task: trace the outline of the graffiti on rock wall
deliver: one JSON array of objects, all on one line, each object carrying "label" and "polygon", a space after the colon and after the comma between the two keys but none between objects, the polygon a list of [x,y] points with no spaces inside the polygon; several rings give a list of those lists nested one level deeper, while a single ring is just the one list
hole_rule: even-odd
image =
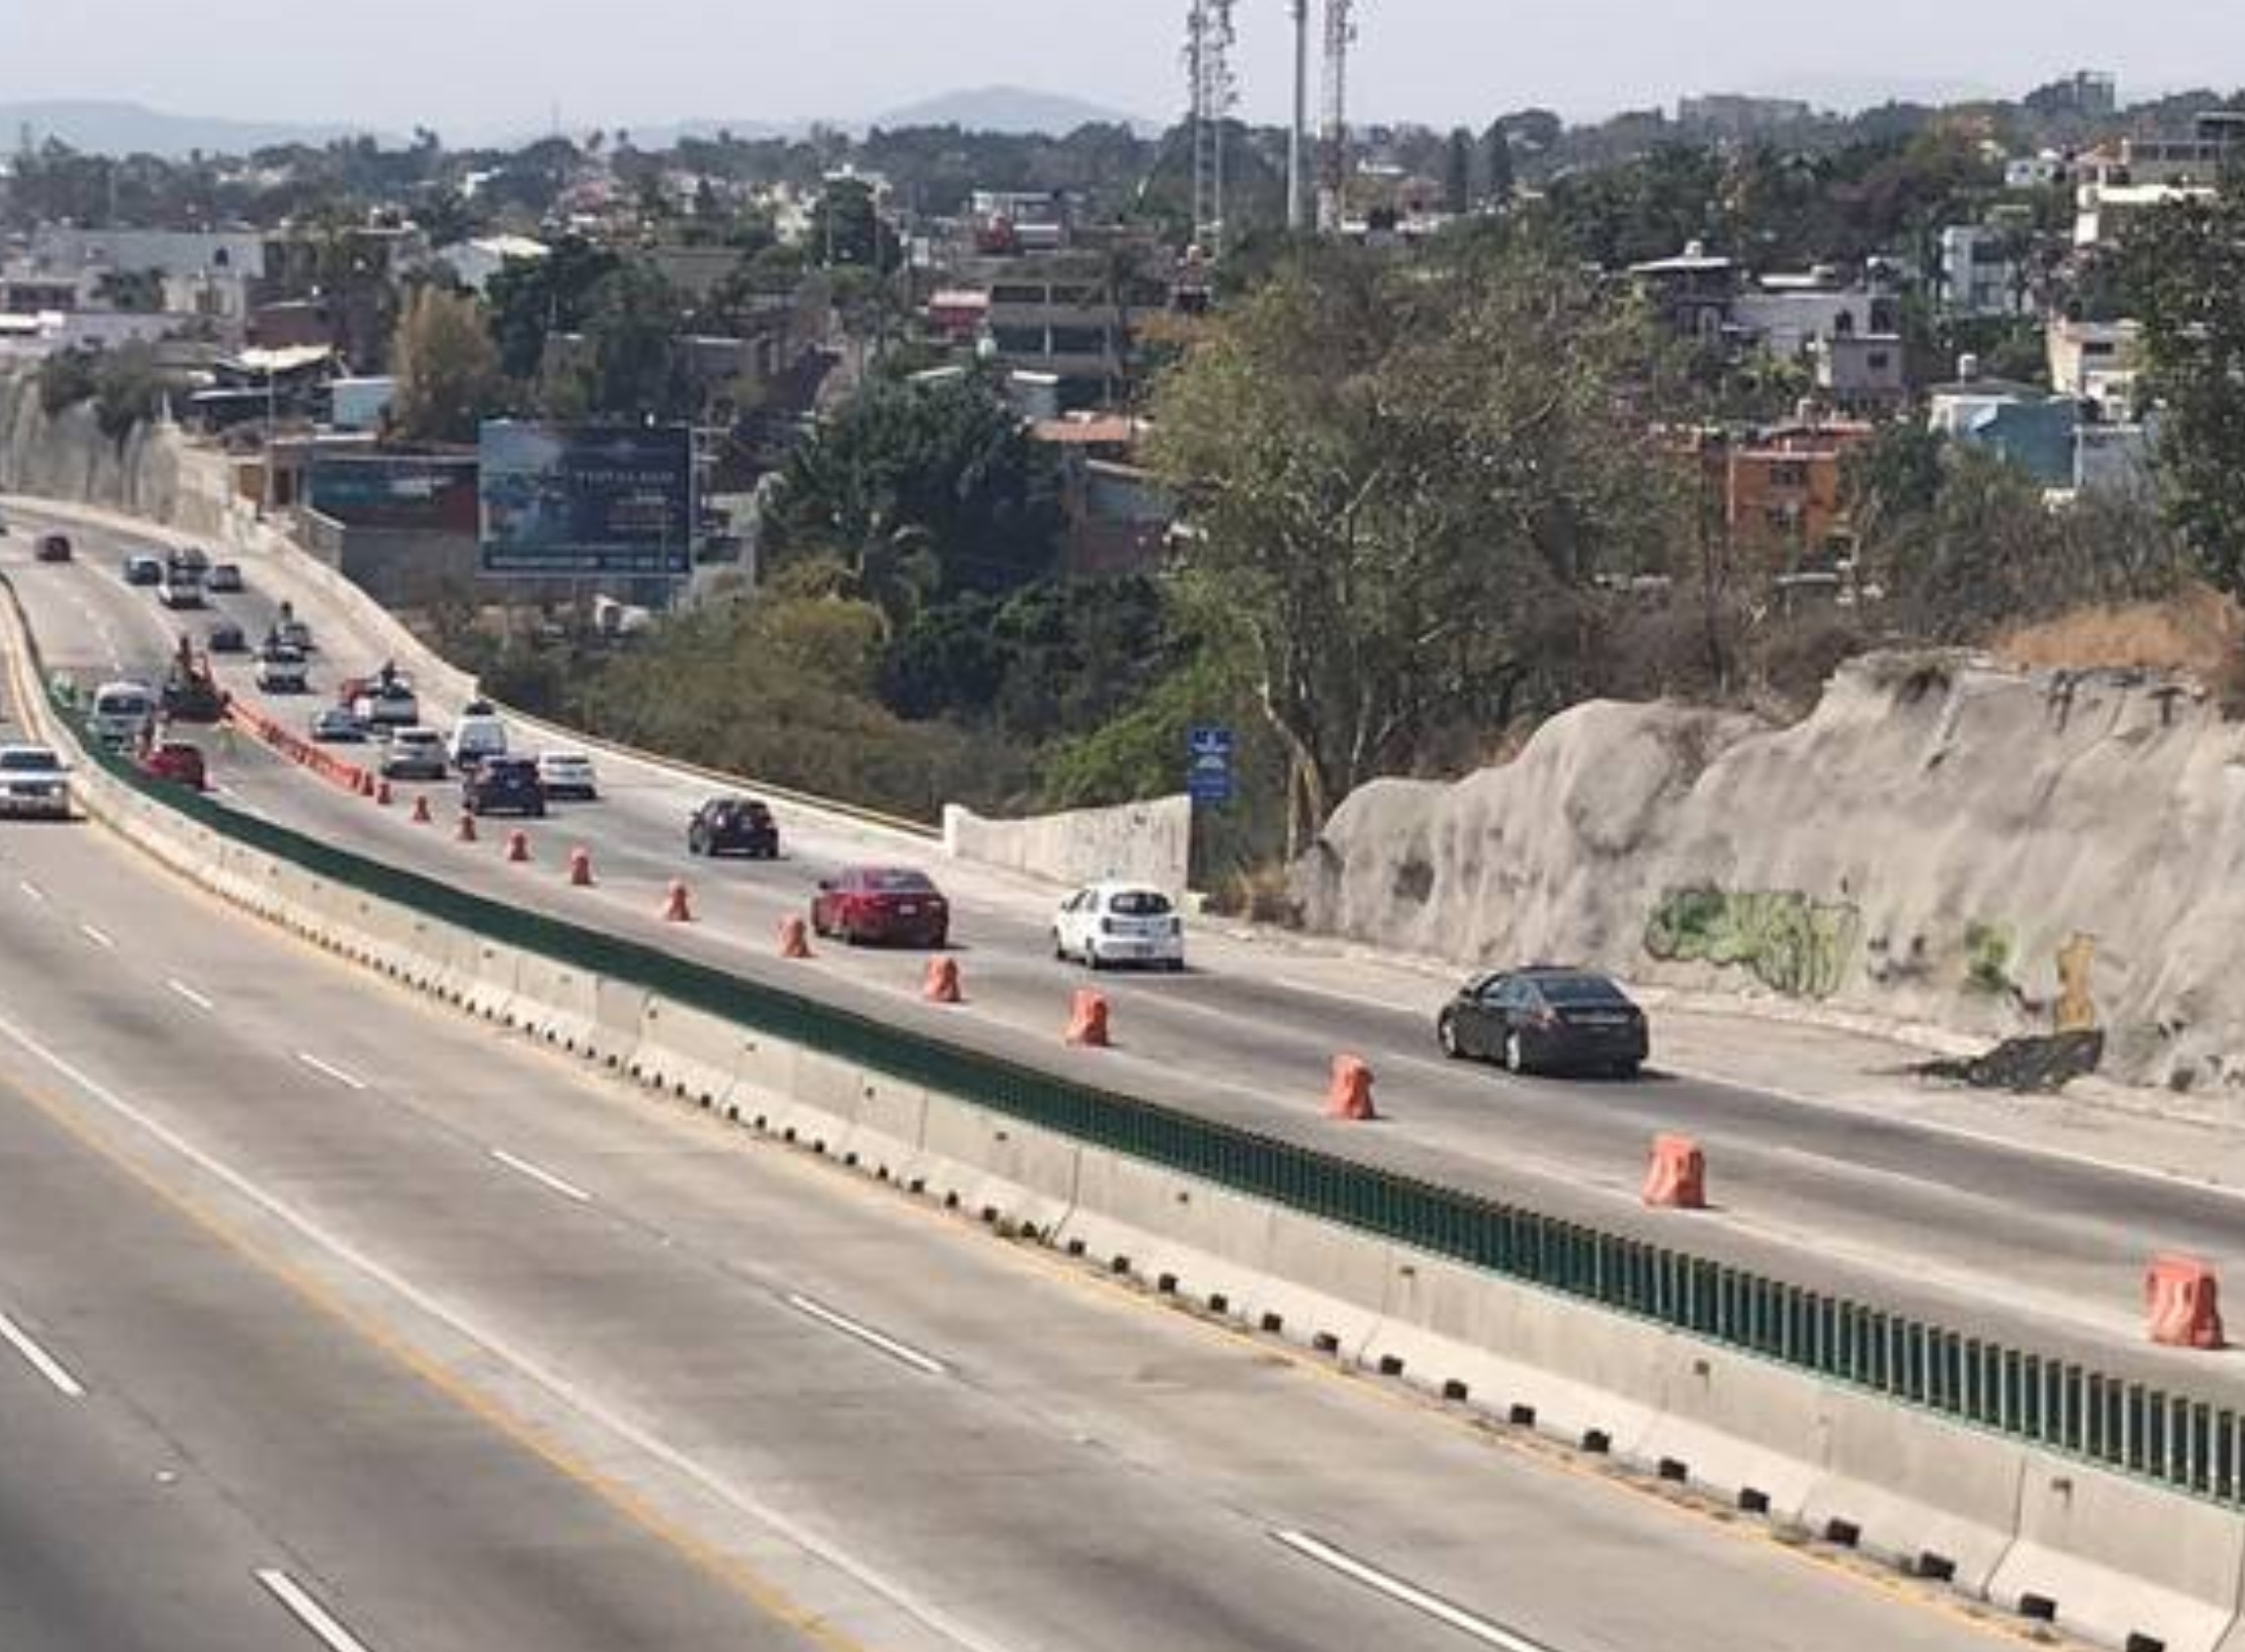
[{"label": "graffiti on rock wall", "polygon": [[1820,902],[1798,892],[1734,892],[1705,886],[1668,891],[1654,910],[1643,940],[1647,953],[1663,962],[1701,962],[1723,968],[1743,968],[1771,990],[1793,997],[1824,999],[1837,992],[1860,939],[1861,922],[1859,910],[1851,903]]}]

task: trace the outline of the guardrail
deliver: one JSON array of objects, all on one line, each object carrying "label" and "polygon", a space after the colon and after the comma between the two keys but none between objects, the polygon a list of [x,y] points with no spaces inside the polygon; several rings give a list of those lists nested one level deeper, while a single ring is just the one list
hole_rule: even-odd
[{"label": "guardrail", "polygon": [[[1803,1287],[1660,1245],[1389,1172],[914,1032],[637,942],[526,910],[365,858],[150,778],[128,762],[87,740],[87,757],[121,784],[231,839],[371,896],[600,977],[620,981],[761,1033],[839,1056],[868,1068],[1264,1201],[1752,1355],[1847,1387],[2223,1505],[2245,1506],[2245,1418],[2237,1410]],[[56,715],[82,733],[78,705],[49,684]]]}]

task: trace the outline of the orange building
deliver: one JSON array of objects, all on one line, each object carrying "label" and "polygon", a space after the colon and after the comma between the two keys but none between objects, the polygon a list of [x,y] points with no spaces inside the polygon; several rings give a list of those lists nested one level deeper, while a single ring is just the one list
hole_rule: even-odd
[{"label": "orange building", "polygon": [[1733,555],[1757,560],[1775,574],[1825,562],[1844,548],[1850,535],[1841,478],[1845,452],[1869,439],[1875,427],[1858,422],[1816,422],[1744,432],[1712,434],[1703,441],[1702,454],[1710,485],[1719,489]]}]

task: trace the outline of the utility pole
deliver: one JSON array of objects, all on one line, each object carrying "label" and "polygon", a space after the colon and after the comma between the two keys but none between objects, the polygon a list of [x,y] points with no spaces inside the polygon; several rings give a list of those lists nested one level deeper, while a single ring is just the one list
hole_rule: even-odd
[{"label": "utility pole", "polygon": [[1297,234],[1310,229],[1308,181],[1306,175],[1309,118],[1309,0],[1290,0],[1294,44],[1293,113],[1288,152],[1288,225]]}]

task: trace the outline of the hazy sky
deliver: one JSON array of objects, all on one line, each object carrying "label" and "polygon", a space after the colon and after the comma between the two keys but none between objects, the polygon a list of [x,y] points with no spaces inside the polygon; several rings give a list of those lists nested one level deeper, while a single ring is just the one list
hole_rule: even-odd
[{"label": "hazy sky", "polygon": [[[934,93],[1000,82],[1069,93],[1157,118],[1179,107],[1177,56],[1186,0],[0,0],[0,98],[118,97],[199,114],[364,120],[399,130],[420,121],[463,137],[544,124],[556,104],[569,126],[713,117],[863,117]],[[1839,9],[1805,0],[1362,0],[1355,103],[1366,115],[1472,122],[1530,102],[1584,115],[1660,103],[1692,90],[1798,90],[1834,101],[1891,85],[2013,91],[2084,63],[2121,72],[2125,93],[2245,84],[2245,0],[1900,0]],[[1285,106],[1289,75],[1285,0],[1237,0],[1248,113],[1275,118]]]}]

